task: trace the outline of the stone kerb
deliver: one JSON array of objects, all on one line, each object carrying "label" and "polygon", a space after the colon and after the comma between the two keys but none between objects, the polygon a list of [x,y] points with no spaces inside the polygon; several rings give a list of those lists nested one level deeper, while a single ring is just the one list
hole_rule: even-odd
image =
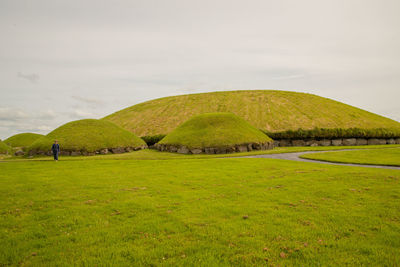
[{"label": "stone kerb", "polygon": [[241,144],[230,146],[213,147],[195,148],[190,148],[186,146],[179,145],[161,144],[157,144],[154,146],[157,150],[162,151],[171,152],[175,152],[183,154],[223,154],[239,152],[245,152],[255,150],[266,150],[274,148],[274,142],[268,142],[266,143],[251,143]]},{"label": "stone kerb", "polygon": [[[147,145],[143,145],[139,147],[124,147],[108,148],[104,148],[97,150],[93,152],[89,152],[84,150],[65,150],[61,149],[60,154],[62,156],[87,156],[111,154],[117,154],[126,153],[134,151],[136,151],[147,148]],[[52,151],[50,151],[32,150],[28,152],[29,156],[40,155],[45,155],[49,156],[52,155]]]},{"label": "stone kerb", "polygon": [[330,139],[318,140],[289,140],[285,139],[279,140],[274,140],[275,147],[305,146],[348,146],[371,145],[377,145],[396,144],[400,144],[400,138],[391,138],[385,139],[373,138],[369,139],[359,138],[346,138],[342,139],[336,139],[328,140]]}]

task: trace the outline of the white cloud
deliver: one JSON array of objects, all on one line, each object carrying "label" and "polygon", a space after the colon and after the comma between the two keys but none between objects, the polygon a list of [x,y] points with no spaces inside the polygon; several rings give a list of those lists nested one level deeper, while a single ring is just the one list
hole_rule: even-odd
[{"label": "white cloud", "polygon": [[76,109],[69,114],[72,119],[77,119],[92,118],[96,117],[96,115],[90,112],[84,110]]},{"label": "white cloud", "polygon": [[43,131],[48,132],[54,129],[53,127],[46,125],[40,125],[36,127],[37,130],[41,132]]},{"label": "white cloud", "polygon": [[0,107],[0,121],[12,121],[28,119],[30,116],[24,110],[16,108],[2,107]]},{"label": "white cloud", "polygon": [[87,104],[94,105],[100,105],[104,104],[104,101],[98,99],[92,98],[90,98],[74,95],[70,97],[76,100]]},{"label": "white cloud", "polygon": [[17,75],[17,77],[24,79],[31,82],[32,83],[36,83],[39,79],[40,78],[39,75],[34,73],[30,74],[25,74],[18,72]]},{"label": "white cloud", "polygon": [[[155,0],[139,1],[117,0],[116,4],[105,0],[66,1],[38,0],[33,6],[29,0],[1,0],[0,5],[0,34],[7,37],[0,41],[0,90],[2,102],[17,109],[12,111],[0,109],[0,120],[23,120],[30,124],[56,126],[74,119],[103,116],[145,100],[181,93],[237,89],[274,89],[304,91],[331,98],[394,118],[399,118],[397,108],[400,97],[400,34],[398,29],[400,24],[400,0],[374,1],[352,0],[321,1],[317,0],[248,1],[224,0],[189,1],[185,0],[159,1]],[[12,126],[0,130],[0,137],[16,130]]]},{"label": "white cloud", "polygon": [[282,76],[275,77],[271,77],[271,80],[285,80],[296,79],[303,78],[306,76],[303,74],[296,74],[292,75]]},{"label": "white cloud", "polygon": [[53,110],[49,109],[47,110],[38,112],[37,116],[36,117],[36,118],[44,120],[52,120],[58,117],[60,115]]},{"label": "white cloud", "polygon": [[62,113],[57,113],[51,109],[45,110],[31,110],[13,107],[0,107],[0,133],[3,138],[10,136],[17,133],[30,132],[46,134],[57,127],[60,123],[60,118],[62,122],[65,119],[65,115]]}]

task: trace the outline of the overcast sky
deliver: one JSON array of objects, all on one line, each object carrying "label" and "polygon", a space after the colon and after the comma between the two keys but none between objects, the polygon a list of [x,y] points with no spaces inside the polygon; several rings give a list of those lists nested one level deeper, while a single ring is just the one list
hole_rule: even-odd
[{"label": "overcast sky", "polygon": [[301,0],[284,1],[178,0],[112,0],[87,0],[83,1],[67,0],[0,0],[0,138],[4,139],[13,134],[24,132],[46,133],[69,121],[84,118],[99,118],[121,109],[146,100],[172,95],[223,90],[262,89],[277,89],[312,93],[347,103],[400,121],[400,0],[394,0]]}]

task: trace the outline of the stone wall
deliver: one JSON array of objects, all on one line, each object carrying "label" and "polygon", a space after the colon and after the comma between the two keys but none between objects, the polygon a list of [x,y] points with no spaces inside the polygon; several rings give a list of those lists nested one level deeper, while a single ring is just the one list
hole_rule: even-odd
[{"label": "stone wall", "polygon": [[[84,150],[77,151],[65,150],[61,150],[59,154],[61,156],[92,156],[97,155],[114,154],[118,154],[130,152],[139,150],[147,148],[147,144],[139,147],[126,147],[108,148],[104,148],[93,152],[89,152]],[[52,151],[51,150],[45,151],[39,151],[33,150],[28,153],[30,156],[39,155],[46,155],[50,156],[52,155]]]},{"label": "stone wall", "polygon": [[224,154],[238,152],[244,152],[256,150],[266,150],[274,148],[274,142],[268,142],[266,143],[251,143],[229,146],[214,147],[196,148],[189,148],[185,146],[176,145],[162,144],[154,144],[154,148],[160,151],[175,152],[175,153],[188,154]]},{"label": "stone wall", "polygon": [[400,138],[381,139],[377,139],[349,138],[344,139],[338,139],[328,140],[330,139],[318,140],[275,140],[274,143],[275,147],[303,146],[347,146],[370,145],[375,145],[396,144],[400,144]]}]

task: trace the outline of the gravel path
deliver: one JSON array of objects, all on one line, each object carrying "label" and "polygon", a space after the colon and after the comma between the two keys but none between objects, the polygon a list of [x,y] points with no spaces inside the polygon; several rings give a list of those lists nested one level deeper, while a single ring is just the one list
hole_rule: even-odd
[{"label": "gravel path", "polygon": [[[333,152],[333,149],[329,151],[311,151],[301,152],[289,153],[269,154],[261,155],[247,156],[241,157],[244,158],[264,158],[279,159],[296,161],[307,162],[319,163],[333,165],[350,166],[363,167],[374,168],[389,169],[400,170],[400,167],[396,166],[373,165],[360,164],[346,163],[339,163],[331,162],[301,158],[299,157],[305,154],[309,154],[325,152]],[[343,150],[334,150],[335,151],[340,151],[355,150],[353,149],[347,149]]]}]

